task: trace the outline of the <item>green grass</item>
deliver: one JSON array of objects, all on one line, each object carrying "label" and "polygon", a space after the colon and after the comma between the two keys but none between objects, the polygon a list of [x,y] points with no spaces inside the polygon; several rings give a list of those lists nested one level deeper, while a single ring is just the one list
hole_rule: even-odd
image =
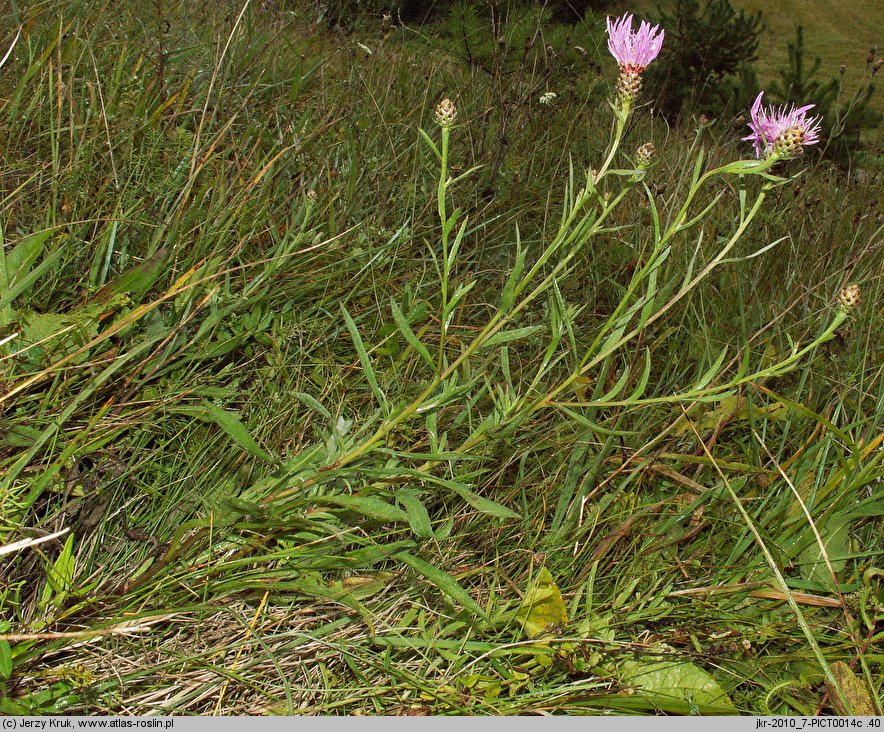
[{"label": "green grass", "polygon": [[[346,714],[803,714],[882,710],[882,493],[881,189],[857,185],[812,155],[776,168],[772,180],[751,169],[718,172],[694,187],[691,173],[724,167],[749,153],[728,125],[667,129],[636,109],[608,168],[603,165],[614,125],[606,100],[614,63],[573,72],[541,59],[503,77],[471,69],[425,38],[400,30],[385,39],[368,23],[353,38],[327,34],[293,13],[167,3],[160,18],[148,4],[71,2],[36,7],[0,76],[0,222],[3,234],[0,291],[0,711],[5,713]],[[432,109],[446,95],[459,107],[446,152]],[[646,174],[632,170],[632,150],[653,139],[659,158]],[[849,281],[862,286],[862,303],[845,318],[836,299]],[[5,17],[2,43],[13,43],[18,19]],[[549,87],[560,95],[550,108],[535,101]],[[585,184],[591,168],[604,170],[595,190]]]}]

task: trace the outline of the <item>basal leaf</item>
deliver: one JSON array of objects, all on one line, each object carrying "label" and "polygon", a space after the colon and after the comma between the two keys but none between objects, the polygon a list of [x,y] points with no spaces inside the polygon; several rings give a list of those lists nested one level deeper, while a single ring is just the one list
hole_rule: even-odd
[{"label": "basal leaf", "polygon": [[737,714],[736,709],[727,694],[710,674],[691,662],[679,660],[659,660],[655,661],[627,661],[620,668],[623,681],[636,689],[636,695],[641,696],[652,706],[663,711],[680,714]]},{"label": "basal leaf", "polygon": [[851,708],[847,709],[833,685],[828,680],[826,684],[830,699],[838,714],[842,716],[877,716],[873,699],[865,682],[853,672],[847,664],[841,661],[836,661],[830,665],[832,672],[838,682],[845,697]]},{"label": "basal leaf", "polygon": [[799,554],[800,569],[802,578],[828,590],[835,590],[832,575],[826,563],[827,557],[836,575],[843,569],[846,563],[846,558],[850,551],[849,523],[845,521],[831,527],[820,528],[820,537],[825,548],[825,558],[819,543],[814,535],[814,541]]}]

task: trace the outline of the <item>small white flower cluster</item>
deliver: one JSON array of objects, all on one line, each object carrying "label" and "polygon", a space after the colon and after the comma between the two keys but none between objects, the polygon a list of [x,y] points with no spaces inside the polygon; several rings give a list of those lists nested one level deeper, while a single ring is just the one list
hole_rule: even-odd
[{"label": "small white flower cluster", "polygon": [[539,103],[543,105],[549,105],[553,103],[557,97],[556,93],[549,91],[542,94],[539,98]]}]

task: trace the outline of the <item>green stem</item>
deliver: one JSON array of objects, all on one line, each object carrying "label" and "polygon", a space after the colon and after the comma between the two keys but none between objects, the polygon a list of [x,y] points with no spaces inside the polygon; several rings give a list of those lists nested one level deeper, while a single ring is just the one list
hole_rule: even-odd
[{"label": "green stem", "polygon": [[587,358],[598,345],[605,330],[598,335],[578,368],[564,381],[543,397],[535,401],[528,410],[532,412],[550,403],[559,394],[566,389],[578,378],[607,358],[615,351],[638,335],[645,328],[660,318],[712,271],[738,242],[760,208],[770,186],[766,184],[760,192],[753,206],[723,249],[688,283],[665,304],[645,321],[590,360]]},{"label": "green stem", "polygon": [[603,164],[596,174],[596,180],[600,180],[608,170],[619,147],[625,127],[628,116],[628,111],[621,111],[616,114],[617,122],[613,140],[607,156]]},{"label": "green stem", "polygon": [[446,341],[449,274],[448,254],[449,246],[449,230],[447,216],[446,203],[448,179],[448,155],[450,130],[448,126],[442,125],[441,130],[442,137],[441,144],[441,166],[437,194],[438,212],[442,228],[441,236],[442,242],[441,297],[440,328],[440,340],[438,356],[438,369],[440,374],[444,366],[444,354]]}]

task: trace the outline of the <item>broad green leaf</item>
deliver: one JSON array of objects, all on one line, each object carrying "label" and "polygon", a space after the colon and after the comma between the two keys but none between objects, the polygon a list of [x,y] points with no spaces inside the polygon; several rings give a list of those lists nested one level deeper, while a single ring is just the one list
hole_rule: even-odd
[{"label": "broad green leaf", "polygon": [[250,454],[268,461],[273,461],[273,457],[259,446],[252,437],[235,412],[225,410],[205,400],[200,407],[179,406],[174,409],[174,413],[190,414],[204,421],[216,424],[240,447]]},{"label": "broad green leaf", "polygon": [[63,250],[63,246],[59,246],[53,251],[44,257],[41,263],[27,273],[17,277],[13,283],[7,288],[0,290],[0,313],[14,301],[16,297],[28,291],[37,280],[45,274],[47,270],[54,266],[57,261],[61,256]]},{"label": "broad green leaf", "polygon": [[530,638],[534,638],[568,623],[567,609],[559,589],[554,581],[550,572],[544,566],[538,573],[527,589],[522,603],[516,614],[516,619],[520,621],[525,634]]},{"label": "broad green leaf", "polygon": [[166,268],[166,260],[167,250],[164,246],[152,256],[140,264],[127,271],[98,291],[95,296],[100,297],[105,293],[122,293],[130,295],[136,301],[140,300],[141,296],[154,284]]},{"label": "broad green leaf", "polygon": [[620,667],[623,683],[636,688],[636,695],[644,699],[654,707],[664,711],[680,714],[698,713],[703,714],[736,714],[737,710],[726,693],[709,673],[690,662],[678,660],[660,660],[656,661],[627,661]]},{"label": "broad green leaf", "polygon": [[401,552],[396,556],[420,574],[443,593],[462,605],[463,607],[484,618],[486,613],[476,602],[459,584],[455,579],[442,570],[416,557],[408,552]]},{"label": "broad green leaf", "polygon": [[330,505],[354,511],[372,519],[391,522],[408,522],[408,515],[401,509],[379,498],[368,496],[323,495],[313,498],[316,502]]},{"label": "broad green leaf", "polygon": [[18,281],[22,280],[28,273],[31,267],[43,251],[43,245],[52,234],[54,230],[45,230],[23,240],[5,255],[5,272],[0,272],[0,285],[4,290]]},{"label": "broad green leaf", "polygon": [[[831,527],[820,528],[820,534],[826,555],[836,575],[845,567],[850,550],[849,523],[845,521]],[[803,579],[816,584],[825,589],[835,591],[835,585],[818,541],[814,538],[812,543],[799,554],[800,570]]]}]

